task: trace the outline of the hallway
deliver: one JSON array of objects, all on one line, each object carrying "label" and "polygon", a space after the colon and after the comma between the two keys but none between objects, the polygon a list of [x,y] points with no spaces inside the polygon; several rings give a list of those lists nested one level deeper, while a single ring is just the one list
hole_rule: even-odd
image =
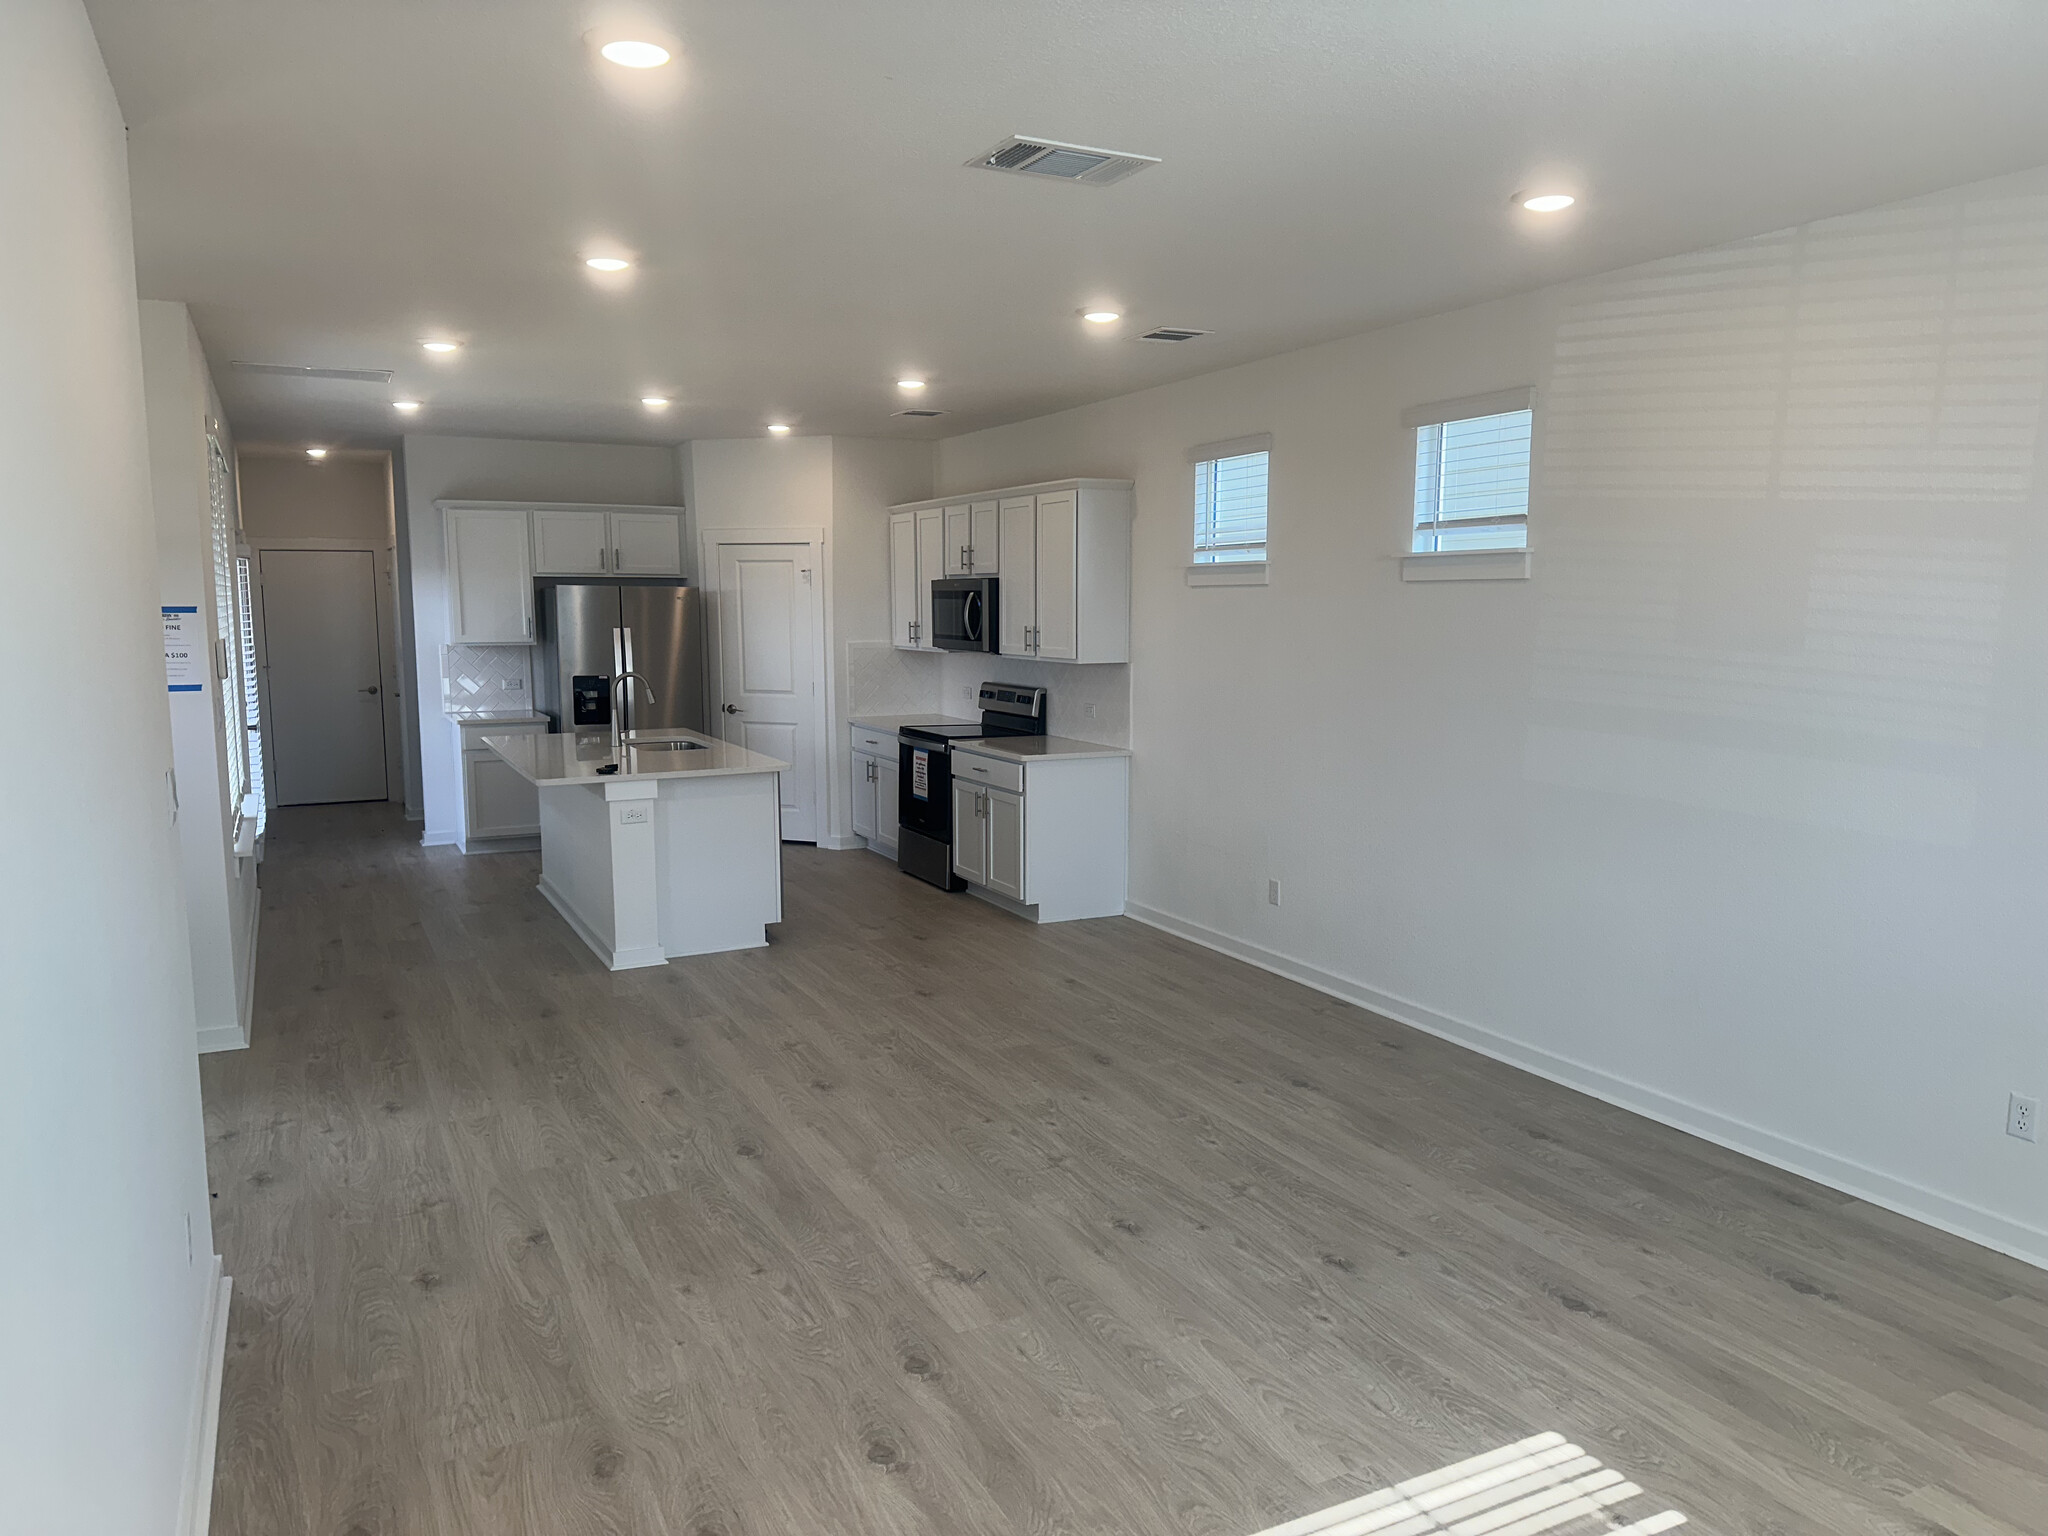
[{"label": "hallway", "polygon": [[2048,1501],[2048,1286],[2038,1272],[1119,918],[1041,930],[908,880],[871,855],[786,848],[787,918],[771,947],[608,976],[533,891],[538,857],[430,850],[384,805],[280,811],[272,822],[254,1046],[202,1062],[218,1242],[234,1280],[214,1536],[738,1536],[804,1532],[1240,1536],[1544,1431],[1560,1431],[1644,1489],[1615,1519],[1675,1508],[1713,1532],[2024,1532]]}]

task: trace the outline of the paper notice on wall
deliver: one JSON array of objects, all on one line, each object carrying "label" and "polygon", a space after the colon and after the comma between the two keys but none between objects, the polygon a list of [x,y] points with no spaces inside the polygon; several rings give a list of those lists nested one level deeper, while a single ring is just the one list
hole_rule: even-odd
[{"label": "paper notice on wall", "polygon": [[914,748],[912,755],[912,770],[911,787],[914,798],[923,801],[928,801],[930,797],[929,751]]},{"label": "paper notice on wall", "polygon": [[162,606],[164,657],[168,690],[172,692],[204,691],[203,658],[207,649],[199,634],[198,609],[194,606],[166,606]]}]

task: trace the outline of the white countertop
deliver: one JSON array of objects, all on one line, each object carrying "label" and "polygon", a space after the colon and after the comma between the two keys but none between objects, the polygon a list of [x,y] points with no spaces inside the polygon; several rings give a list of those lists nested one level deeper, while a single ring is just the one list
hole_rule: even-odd
[{"label": "white countertop", "polygon": [[509,723],[530,723],[546,720],[548,716],[532,711],[519,712],[491,711],[467,711],[456,709],[444,709],[443,714],[460,724]]},{"label": "white countertop", "polygon": [[1071,738],[1047,736],[1001,736],[980,738],[954,743],[954,750],[1019,762],[1045,761],[1050,759],[1127,757],[1131,755],[1128,749]]},{"label": "white countertop", "polygon": [[866,715],[849,718],[852,725],[885,732],[894,732],[905,727],[926,727],[952,725],[972,725],[978,723],[975,719],[933,714],[910,715]]},{"label": "white countertop", "polygon": [[485,743],[523,777],[540,787],[570,784],[600,785],[640,780],[770,773],[788,769],[789,763],[696,732],[676,729],[644,733],[657,740],[687,739],[701,744],[698,750],[662,750],[629,746],[617,774],[600,775],[597,768],[611,761],[609,732],[540,735],[526,734],[484,738]]}]

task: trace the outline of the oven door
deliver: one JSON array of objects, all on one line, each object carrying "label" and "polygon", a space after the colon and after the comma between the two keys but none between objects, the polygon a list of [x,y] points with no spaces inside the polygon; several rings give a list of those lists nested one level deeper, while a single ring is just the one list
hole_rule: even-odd
[{"label": "oven door", "polygon": [[900,737],[900,758],[898,826],[930,837],[950,846],[952,831],[950,752],[943,742],[915,740],[906,732]]},{"label": "oven door", "polygon": [[995,652],[997,627],[997,578],[941,578],[931,583],[932,615],[932,642],[936,648],[965,651]]}]

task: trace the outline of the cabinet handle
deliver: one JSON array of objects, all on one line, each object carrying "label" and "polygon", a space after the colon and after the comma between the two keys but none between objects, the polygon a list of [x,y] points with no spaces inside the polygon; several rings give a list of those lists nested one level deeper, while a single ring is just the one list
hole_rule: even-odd
[{"label": "cabinet handle", "polygon": [[525,619],[525,633],[528,638],[531,638],[533,633],[533,621],[530,616]]},{"label": "cabinet handle", "polygon": [[622,569],[622,558],[621,551],[615,546],[612,552],[612,569],[615,573]]}]

